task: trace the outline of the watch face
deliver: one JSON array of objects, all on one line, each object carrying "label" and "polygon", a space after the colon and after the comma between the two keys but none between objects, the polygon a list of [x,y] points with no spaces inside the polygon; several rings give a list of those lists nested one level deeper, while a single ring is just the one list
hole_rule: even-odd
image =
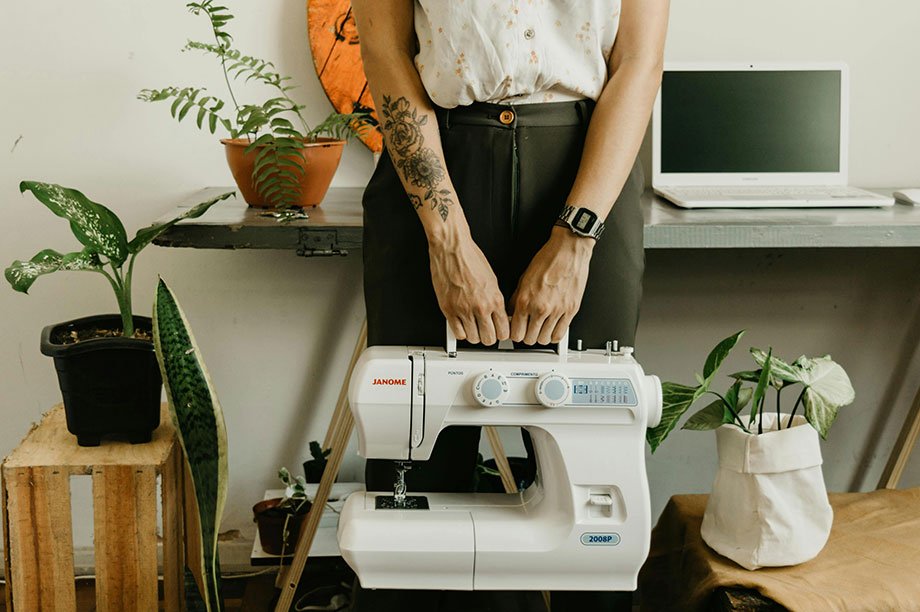
[{"label": "watch face", "polygon": [[582,232],[587,232],[594,224],[598,217],[591,211],[587,209],[580,209],[576,214],[572,222],[572,226],[576,229]]}]

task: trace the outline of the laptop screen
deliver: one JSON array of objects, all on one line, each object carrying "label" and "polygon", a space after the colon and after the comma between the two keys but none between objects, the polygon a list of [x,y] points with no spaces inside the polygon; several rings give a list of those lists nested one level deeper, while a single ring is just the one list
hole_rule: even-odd
[{"label": "laptop screen", "polygon": [[661,93],[661,172],[666,173],[767,173],[838,172],[840,163],[841,129],[841,72],[837,70],[747,71],[736,70],[698,71],[678,71],[664,72]]}]

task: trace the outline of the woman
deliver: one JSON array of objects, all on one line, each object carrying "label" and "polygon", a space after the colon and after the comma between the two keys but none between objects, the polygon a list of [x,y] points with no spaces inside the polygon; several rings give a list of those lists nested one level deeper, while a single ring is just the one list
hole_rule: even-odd
[{"label": "woman", "polygon": [[[442,345],[446,320],[458,339],[489,346],[507,338],[526,345],[559,343],[567,329],[588,348],[600,348],[609,339],[634,344],[644,260],[639,196],[645,182],[637,156],[661,76],[669,0],[352,0],[365,70],[387,144],[364,194],[364,276],[369,345]],[[415,465],[407,477],[409,491],[471,491],[479,442],[479,428],[457,427],[441,432],[430,461]],[[505,612],[521,609],[522,598],[483,595],[455,603],[466,594],[417,593],[357,591],[356,610],[493,610]],[[602,594],[553,593],[553,611],[613,608]],[[368,490],[391,490],[394,478],[393,462],[369,460],[366,473]]]}]

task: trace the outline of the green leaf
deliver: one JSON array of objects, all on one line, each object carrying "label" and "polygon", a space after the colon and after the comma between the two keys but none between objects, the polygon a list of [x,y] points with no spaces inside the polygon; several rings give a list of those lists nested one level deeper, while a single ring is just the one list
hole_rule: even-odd
[{"label": "green leaf", "polygon": [[88,247],[82,251],[63,255],[51,249],[44,250],[35,255],[31,260],[25,262],[18,260],[14,261],[5,271],[5,277],[15,291],[26,293],[39,276],[63,270],[74,271],[88,270],[95,271],[101,271],[101,262],[96,254]]},{"label": "green leaf", "polygon": [[707,390],[704,386],[692,387],[671,382],[663,382],[662,387],[662,394],[663,404],[661,421],[657,427],[647,429],[646,438],[653,453],[667,436],[674,428],[681,417],[698,398]]},{"label": "green leaf", "polygon": [[811,359],[802,356],[794,363],[800,368],[801,382],[807,387],[803,399],[806,419],[818,431],[822,438],[826,438],[827,433],[836,418],[839,408],[852,403],[855,398],[855,392],[848,376],[843,368],[827,356]]},{"label": "green leaf", "polygon": [[[683,425],[682,429],[701,431],[716,429],[727,422],[731,423],[733,420],[731,413],[726,410],[724,404],[721,399],[717,399],[696,413]],[[728,421],[724,420],[727,413]]]},{"label": "green leaf", "polygon": [[193,218],[197,218],[203,215],[210,207],[218,202],[225,200],[231,197],[235,197],[236,193],[231,191],[224,193],[209,200],[200,203],[186,210],[179,215],[168,221],[154,224],[145,228],[140,229],[131,241],[128,246],[130,253],[135,254],[139,252],[165,231],[183,219]]},{"label": "green leaf", "polygon": [[58,185],[33,181],[22,181],[20,185],[20,192],[31,191],[35,197],[57,216],[67,219],[74,235],[81,244],[106,257],[117,266],[123,264],[128,255],[127,238],[123,224],[111,210],[90,200],[79,191]]},{"label": "green leaf", "polygon": [[765,395],[770,378],[772,359],[772,347],[767,355],[762,368],[760,378],[753,393],[752,402],[752,407],[748,425],[751,426],[761,408],[762,401]]},{"label": "green leaf", "polygon": [[171,291],[161,279],[157,286],[153,315],[153,333],[156,353],[166,391],[170,413],[186,458],[199,511],[200,532],[190,535],[200,548],[197,554],[188,554],[187,563],[200,562],[199,573],[204,582],[202,586],[206,608],[209,612],[219,612],[222,608],[220,593],[220,570],[217,546],[217,536],[227,496],[228,469],[226,428],[221,408],[209,376],[185,316]]},{"label": "green leaf", "polygon": [[[770,384],[777,389],[781,388],[787,383],[791,383],[800,382],[801,375],[796,366],[791,365],[772,355],[771,362],[771,379]],[[755,362],[762,368],[767,356],[765,352],[760,349],[752,347],[750,351]]]},{"label": "green leaf", "polygon": [[757,383],[760,379],[761,371],[759,368],[758,370],[744,371],[737,372],[729,375],[729,377],[734,379],[748,382],[752,382]]},{"label": "green leaf", "polygon": [[704,367],[703,376],[707,381],[711,381],[716,372],[730,352],[744,333],[744,330],[742,330],[723,340],[712,350],[708,356]]}]

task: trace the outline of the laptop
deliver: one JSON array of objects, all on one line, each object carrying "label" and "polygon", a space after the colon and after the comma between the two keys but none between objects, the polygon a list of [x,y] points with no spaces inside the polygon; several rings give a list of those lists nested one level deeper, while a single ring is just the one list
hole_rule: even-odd
[{"label": "laptop", "polygon": [[677,205],[686,208],[837,207],[876,207],[893,205],[894,199],[848,185],[848,69],[844,63],[798,64],[750,64],[696,63],[666,65],[653,113],[653,168],[652,185],[655,192]]}]

